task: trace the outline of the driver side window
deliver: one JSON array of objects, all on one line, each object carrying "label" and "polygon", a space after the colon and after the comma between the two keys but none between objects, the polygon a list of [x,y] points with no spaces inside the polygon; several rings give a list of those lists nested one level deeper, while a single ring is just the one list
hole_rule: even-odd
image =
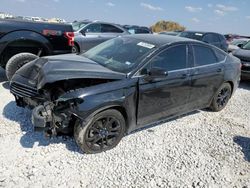
[{"label": "driver side window", "polygon": [[176,70],[183,69],[187,68],[187,49],[186,45],[180,45],[172,47],[171,47],[165,50],[156,56],[151,60],[151,67],[154,68],[159,68],[163,69],[167,71],[172,71]]},{"label": "driver side window", "polygon": [[84,32],[89,33],[100,33],[101,31],[101,25],[99,24],[92,24],[88,25],[85,29],[84,27]]}]

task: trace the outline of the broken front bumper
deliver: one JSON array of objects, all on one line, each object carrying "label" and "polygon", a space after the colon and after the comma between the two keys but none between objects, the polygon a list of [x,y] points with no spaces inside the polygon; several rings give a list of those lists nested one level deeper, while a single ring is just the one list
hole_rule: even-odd
[{"label": "broken front bumper", "polygon": [[55,106],[55,104],[51,102],[47,102],[42,105],[40,105],[34,108],[32,112],[32,121],[34,128],[35,131],[41,131],[45,132],[50,135],[55,136],[59,133],[64,133],[66,134],[72,132],[72,127],[70,123],[72,120],[72,113],[67,107],[63,108],[65,106],[59,105],[60,106]]},{"label": "broken front bumper", "polygon": [[32,112],[32,123],[34,126],[35,131],[46,131],[46,129],[50,129],[52,124],[52,112],[49,106],[49,104],[47,107],[42,105],[38,105],[40,106],[35,107]]}]

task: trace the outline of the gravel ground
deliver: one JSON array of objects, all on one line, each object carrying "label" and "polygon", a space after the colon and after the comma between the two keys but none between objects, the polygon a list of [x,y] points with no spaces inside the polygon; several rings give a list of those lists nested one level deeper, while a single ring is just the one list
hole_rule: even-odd
[{"label": "gravel ground", "polygon": [[32,125],[30,121],[30,111],[15,106],[14,97],[8,92],[8,84],[5,80],[3,70],[0,75],[0,183],[0,187],[13,187],[18,185],[22,187],[134,187],[250,187],[250,82],[243,82],[224,111],[217,113],[202,111],[198,111],[186,116],[126,136],[116,148],[104,153],[93,155],[82,154],[72,138],[65,138],[61,137],[48,140],[44,138],[42,133],[33,132]]}]

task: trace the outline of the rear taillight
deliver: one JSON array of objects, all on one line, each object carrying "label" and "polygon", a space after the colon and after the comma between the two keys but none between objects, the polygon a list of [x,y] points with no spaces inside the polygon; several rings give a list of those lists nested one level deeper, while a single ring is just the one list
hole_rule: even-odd
[{"label": "rear taillight", "polygon": [[66,37],[68,40],[68,45],[70,46],[74,46],[74,32],[66,32],[64,33]]}]

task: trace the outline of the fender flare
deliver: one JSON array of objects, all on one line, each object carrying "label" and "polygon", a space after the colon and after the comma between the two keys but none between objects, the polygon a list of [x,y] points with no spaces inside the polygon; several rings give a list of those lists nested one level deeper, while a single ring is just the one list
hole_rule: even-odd
[{"label": "fender flare", "polygon": [[3,36],[0,40],[0,56],[4,50],[5,50],[8,45],[14,42],[19,41],[32,41],[41,44],[41,46],[45,49],[47,54],[49,55],[52,54],[53,50],[53,48],[51,44],[48,39],[45,38],[45,37],[38,33],[33,31],[26,30],[23,30],[19,31],[14,31]]}]

